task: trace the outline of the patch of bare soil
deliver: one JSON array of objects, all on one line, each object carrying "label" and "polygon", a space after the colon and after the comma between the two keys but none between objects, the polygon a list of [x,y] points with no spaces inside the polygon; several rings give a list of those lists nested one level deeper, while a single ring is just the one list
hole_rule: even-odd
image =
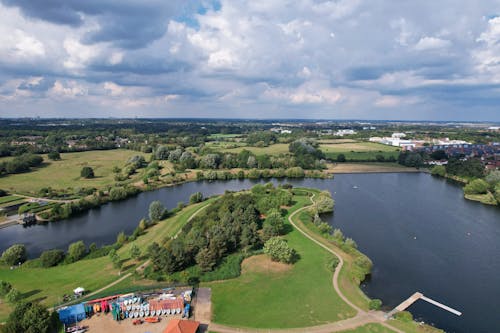
[{"label": "patch of bare soil", "polygon": [[253,272],[262,273],[274,273],[285,272],[291,269],[292,265],[272,261],[268,256],[264,255],[257,255],[244,259],[241,265],[242,269],[242,274]]}]

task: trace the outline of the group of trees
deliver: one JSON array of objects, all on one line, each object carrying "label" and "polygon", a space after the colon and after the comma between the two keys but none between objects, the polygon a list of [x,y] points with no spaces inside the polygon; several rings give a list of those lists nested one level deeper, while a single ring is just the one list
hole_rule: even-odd
[{"label": "group of trees", "polygon": [[322,151],[317,147],[319,146],[315,141],[305,138],[300,139],[296,140],[289,145],[289,151],[295,156],[296,165],[305,169],[320,169],[324,168],[324,162],[322,161],[325,157]]},{"label": "group of trees", "polygon": [[33,167],[39,166],[43,163],[43,159],[41,156],[27,153],[19,156],[17,156],[8,161],[0,162],[0,174],[12,174],[25,172],[29,171]]},{"label": "group of trees", "polygon": [[202,272],[207,272],[212,270],[229,254],[240,251],[247,252],[261,247],[264,241],[284,233],[284,221],[279,207],[291,204],[291,194],[286,189],[276,188],[270,185],[256,185],[250,193],[243,193],[237,194],[227,193],[201,212],[184,226],[176,238],[168,240],[163,244],[153,243],[147,248],[147,255],[151,259],[153,271],[157,272],[171,274],[185,269],[196,264]]}]

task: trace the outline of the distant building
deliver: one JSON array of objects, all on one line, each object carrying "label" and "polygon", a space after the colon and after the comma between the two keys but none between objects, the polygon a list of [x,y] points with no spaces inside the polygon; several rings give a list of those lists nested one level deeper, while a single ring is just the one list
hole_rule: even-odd
[{"label": "distant building", "polygon": [[350,129],[340,129],[333,133],[333,135],[337,136],[352,135],[357,133],[354,130]]},{"label": "distant building", "polygon": [[401,138],[406,137],[406,134],[401,132],[400,133],[396,132],[394,133],[393,133],[391,137],[394,138]]}]

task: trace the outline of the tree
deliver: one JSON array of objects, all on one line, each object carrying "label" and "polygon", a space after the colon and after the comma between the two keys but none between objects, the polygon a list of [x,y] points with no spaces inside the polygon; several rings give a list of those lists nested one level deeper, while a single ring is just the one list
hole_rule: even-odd
[{"label": "tree", "polygon": [[135,244],[133,244],[130,250],[130,254],[131,258],[136,259],[136,260],[140,258],[141,254],[141,251],[139,247]]},{"label": "tree", "polygon": [[0,280],[0,297],[4,297],[12,288],[12,286],[9,282]]},{"label": "tree", "polygon": [[199,202],[203,201],[203,194],[200,192],[195,192],[197,193],[193,193],[190,197],[190,200],[189,200],[191,204],[195,203],[199,203]]},{"label": "tree", "polygon": [[446,168],[442,165],[435,165],[431,170],[431,174],[434,175],[444,177],[446,174]]},{"label": "tree", "polygon": [[477,179],[473,180],[464,187],[464,193],[467,194],[486,194],[488,191],[489,185],[485,180],[481,179]]},{"label": "tree", "polygon": [[138,228],[142,231],[146,230],[148,226],[147,225],[147,221],[143,218],[142,220],[141,218]]},{"label": "tree", "polygon": [[271,257],[271,260],[290,264],[296,261],[297,257],[297,253],[294,249],[289,247],[287,243],[284,239],[277,237],[273,237],[267,241],[264,245],[263,251]]},{"label": "tree", "polygon": [[2,328],[2,332],[7,333],[49,333],[56,327],[57,321],[54,316],[51,315],[43,305],[33,302],[22,302],[17,304],[9,316],[6,323]]},{"label": "tree", "polygon": [[8,265],[17,265],[17,264],[25,262],[27,259],[27,254],[26,247],[22,244],[14,244],[3,252],[2,257],[1,256],[2,261]]},{"label": "tree", "polygon": [[151,221],[155,222],[160,221],[163,217],[166,211],[166,210],[163,204],[159,201],[154,201],[150,204],[149,209],[149,217]]},{"label": "tree", "polygon": [[270,210],[268,215],[264,222],[263,227],[264,238],[269,239],[272,237],[282,235],[284,231],[285,226],[283,217],[282,217],[280,212],[276,209]]},{"label": "tree", "polygon": [[79,260],[85,256],[87,251],[86,247],[83,241],[80,240],[69,245],[68,250],[68,257],[71,262],[75,262]]},{"label": "tree", "polygon": [[119,270],[121,270],[123,263],[119,255],[118,255],[115,250],[110,256],[110,258],[113,264],[113,267]]},{"label": "tree", "polygon": [[56,151],[51,151],[53,152],[49,152],[48,155],[47,155],[50,160],[61,160],[61,158],[60,153]]},{"label": "tree", "polygon": [[346,156],[343,154],[338,154],[336,160],[337,158],[337,162],[342,162],[340,163],[346,162]]},{"label": "tree", "polygon": [[495,185],[500,183],[500,170],[491,170],[485,178],[485,180],[490,186],[494,187]]},{"label": "tree", "polygon": [[317,200],[316,201],[315,205],[317,209],[318,213],[322,213],[333,212],[334,204],[334,200],[333,200],[329,191],[322,191],[319,195]]},{"label": "tree", "polygon": [[369,303],[369,309],[372,310],[378,310],[380,309],[382,305],[382,301],[379,299],[371,299]]},{"label": "tree", "polygon": [[54,250],[49,250],[45,251],[41,254],[40,259],[42,266],[46,268],[54,266],[61,262],[64,258],[64,251],[56,249],[52,249]]},{"label": "tree", "polygon": [[86,166],[81,169],[81,173],[80,174],[82,178],[93,178],[94,176],[94,172],[92,168],[87,166]]},{"label": "tree", "polygon": [[202,248],[197,254],[195,258],[196,262],[201,270],[205,272],[211,271],[216,264],[216,258],[215,253],[211,252],[208,248]]}]

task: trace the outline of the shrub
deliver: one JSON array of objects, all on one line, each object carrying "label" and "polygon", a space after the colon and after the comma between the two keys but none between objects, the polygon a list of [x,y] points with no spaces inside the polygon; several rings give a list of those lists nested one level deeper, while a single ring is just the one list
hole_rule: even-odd
[{"label": "shrub", "polygon": [[473,180],[464,187],[464,193],[467,194],[485,194],[488,192],[489,184],[485,181],[482,179],[477,179]]},{"label": "shrub", "polygon": [[333,256],[330,262],[329,263],[328,268],[333,272],[334,272],[340,261],[339,260],[337,256]]},{"label": "shrub", "polygon": [[446,174],[446,168],[442,165],[435,165],[431,170],[431,174],[434,175],[444,177]]},{"label": "shrub", "polygon": [[284,239],[277,237],[273,237],[267,241],[264,245],[264,253],[268,254],[271,258],[271,260],[290,264],[297,260],[297,254],[294,249],[289,247],[287,243]]},{"label": "shrub", "polygon": [[48,153],[48,158],[51,160],[61,160],[61,158],[60,153],[56,151],[53,151]]},{"label": "shrub", "polygon": [[126,243],[128,239],[128,238],[124,232],[123,231],[121,232],[117,235],[117,239],[116,243],[120,245],[120,246]]},{"label": "shrub", "polygon": [[139,247],[135,244],[133,244],[130,250],[130,254],[131,258],[135,259],[139,259],[141,255],[141,251]]},{"label": "shrub", "polygon": [[337,157],[337,162],[346,162],[346,158],[344,154],[339,154]]},{"label": "shrub", "polygon": [[45,268],[54,266],[61,262],[64,258],[64,253],[62,250],[54,249],[52,250],[45,251],[41,254],[40,259],[43,268],[44,266]]},{"label": "shrub", "polygon": [[80,176],[83,178],[93,178],[94,176],[94,170],[90,167],[86,166],[81,169]]},{"label": "shrub", "polygon": [[20,300],[21,298],[21,294],[17,289],[11,288],[11,290],[6,294],[5,298],[9,303],[13,304]]},{"label": "shrub", "polygon": [[405,322],[409,322],[413,321],[413,317],[411,313],[408,311],[403,311],[396,313],[394,316],[395,318]]},{"label": "shrub", "polygon": [[202,201],[203,201],[203,194],[200,192],[196,192],[191,195],[189,201],[192,205],[194,203],[198,203]]},{"label": "shrub", "polygon": [[380,309],[382,305],[382,301],[379,299],[371,299],[369,303],[369,309],[372,310],[378,310]]},{"label": "shrub", "polygon": [[318,213],[322,213],[333,212],[334,205],[334,201],[331,196],[330,192],[326,191],[322,191],[319,195],[318,198],[315,203]]},{"label": "shrub", "polygon": [[79,260],[85,256],[87,252],[86,246],[85,245],[83,241],[78,241],[69,245],[68,250],[68,258],[71,262],[75,262]]},{"label": "shrub", "polygon": [[0,280],[0,297],[3,297],[8,294],[11,289],[12,289],[12,285],[9,282]]},{"label": "shrub", "polygon": [[16,264],[25,262],[27,259],[27,254],[26,247],[22,244],[15,244],[10,247],[4,251],[1,258],[3,262],[7,264],[8,265],[16,265]]}]

